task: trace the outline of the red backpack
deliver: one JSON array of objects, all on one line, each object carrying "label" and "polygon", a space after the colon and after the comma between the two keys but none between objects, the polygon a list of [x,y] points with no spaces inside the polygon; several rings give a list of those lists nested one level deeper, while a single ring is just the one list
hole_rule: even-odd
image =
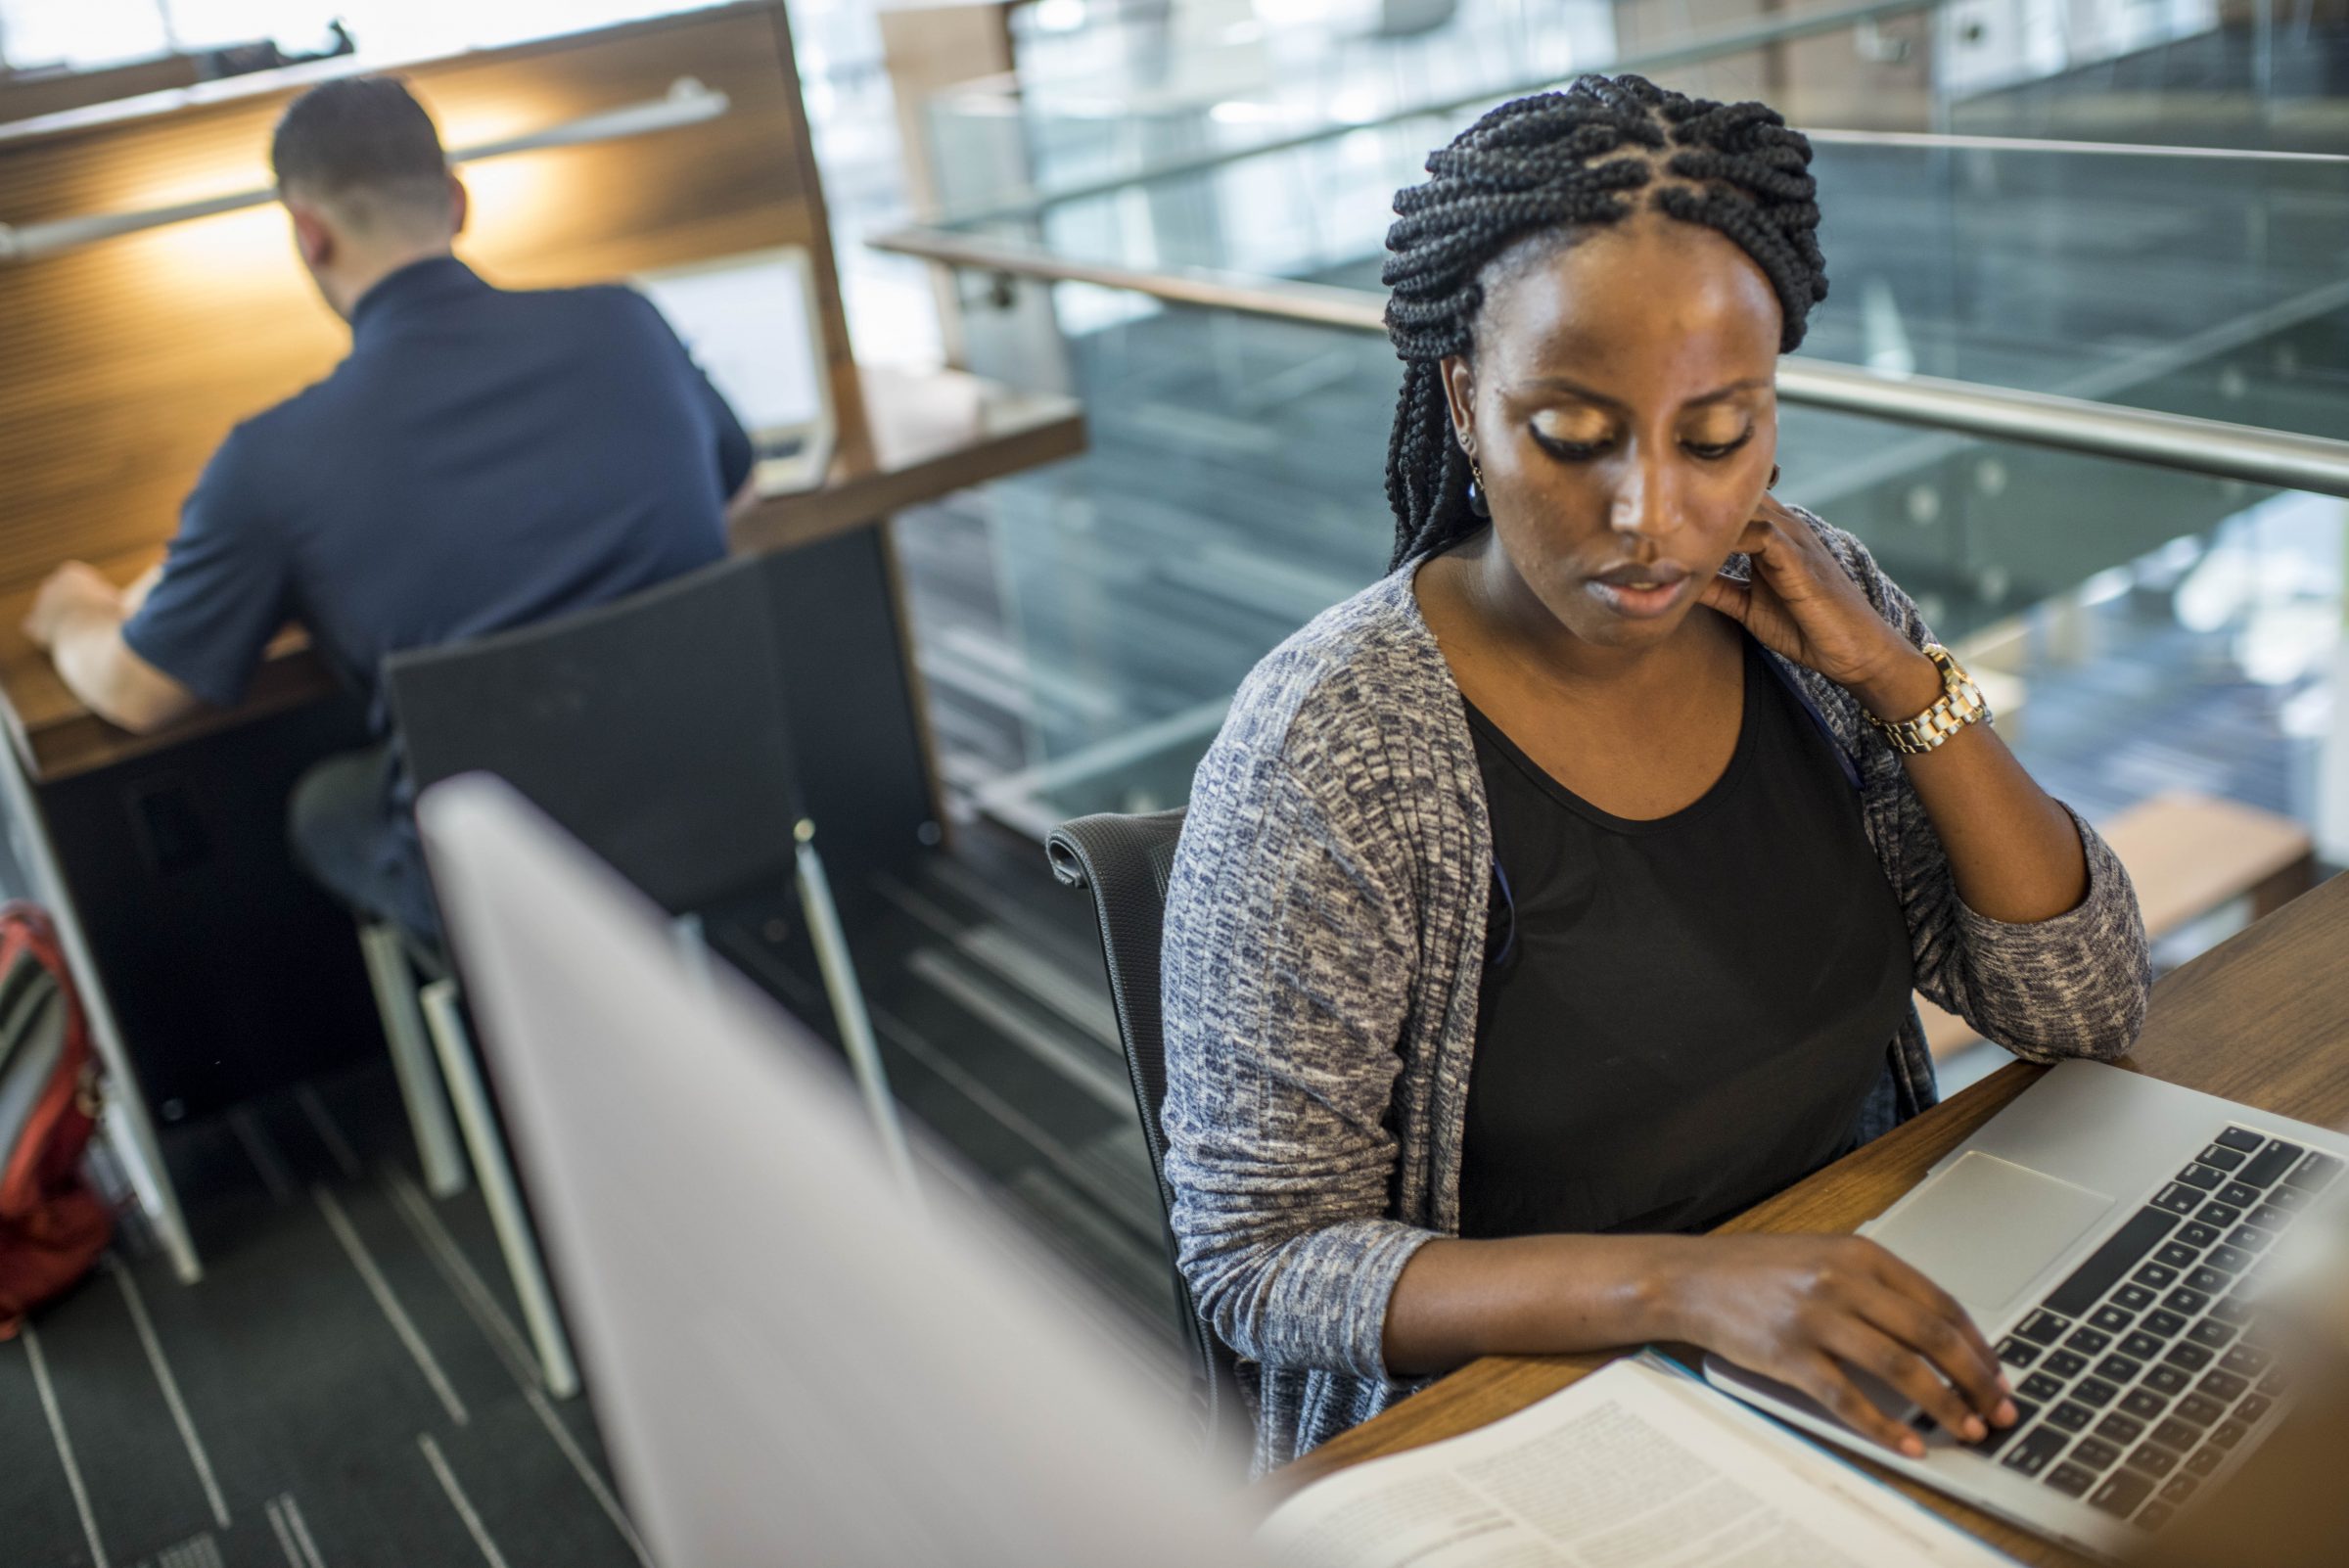
[{"label": "red backpack", "polygon": [[15,901],[0,907],[0,1341],[14,1336],[27,1311],[62,1294],[88,1272],[112,1237],[114,1215],[81,1172],[81,1158],[94,1130],[98,1102],[98,1068],[90,1050],[85,1017],[46,914],[30,902]]}]

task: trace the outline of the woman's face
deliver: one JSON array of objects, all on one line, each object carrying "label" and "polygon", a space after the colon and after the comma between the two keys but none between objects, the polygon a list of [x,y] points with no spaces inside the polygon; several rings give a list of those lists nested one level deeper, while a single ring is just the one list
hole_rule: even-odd
[{"label": "woman's face", "polygon": [[1524,586],[1565,628],[1594,644],[1630,648],[1662,642],[1686,619],[1703,586],[1729,556],[1768,484],[1776,446],[1774,373],[1781,327],[1780,307],[1763,272],[1734,242],[1709,228],[1644,210],[1502,274],[1488,286],[1475,332],[1475,359],[1448,358],[1443,365],[1454,430],[1482,468],[1496,540]]}]

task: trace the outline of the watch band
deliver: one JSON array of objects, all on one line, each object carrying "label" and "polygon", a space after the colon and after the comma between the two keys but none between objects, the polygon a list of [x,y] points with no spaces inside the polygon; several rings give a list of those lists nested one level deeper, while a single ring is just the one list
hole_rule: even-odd
[{"label": "watch band", "polygon": [[1991,721],[1992,712],[1977,685],[1942,645],[1928,642],[1921,650],[1943,675],[1944,695],[1912,719],[1891,722],[1866,714],[1868,721],[1896,751],[1906,755],[1921,755],[1933,751],[1969,724]]}]

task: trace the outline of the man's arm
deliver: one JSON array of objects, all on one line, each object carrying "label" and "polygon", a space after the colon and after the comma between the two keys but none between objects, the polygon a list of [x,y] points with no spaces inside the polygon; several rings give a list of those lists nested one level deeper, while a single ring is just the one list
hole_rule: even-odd
[{"label": "man's arm", "polygon": [[27,637],[49,653],[67,686],[95,714],[135,734],[154,731],[197,709],[201,699],[134,652],[122,637],[122,625],[152,582],[152,574],[125,592],[88,565],[70,561],[54,572],[41,588],[23,625]]}]

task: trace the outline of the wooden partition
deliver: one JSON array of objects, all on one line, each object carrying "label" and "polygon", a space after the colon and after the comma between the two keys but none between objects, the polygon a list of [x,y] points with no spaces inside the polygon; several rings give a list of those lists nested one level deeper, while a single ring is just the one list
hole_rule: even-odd
[{"label": "wooden partition", "polygon": [[88,70],[0,71],[0,122],[22,120],[148,94],[193,86],[200,79],[196,59],[188,54],[173,54],[124,65]]},{"label": "wooden partition", "polygon": [[[347,348],[347,336],[301,271],[280,208],[273,204],[109,239],[35,260],[0,263],[0,607],[14,608],[56,563],[81,557],[124,577],[155,557],[207,456],[232,426],[325,375]],[[708,121],[608,141],[510,155],[464,166],[475,217],[458,253],[496,283],[552,287],[619,279],[636,271],[794,243],[812,258],[846,457],[867,441],[787,24],[780,5],[752,3],[398,68],[435,115],[451,150],[502,140],[662,98],[686,77],[727,96],[728,110]],[[169,205],[268,186],[267,140],[284,104],[313,82],[372,69],[366,61],[341,60],[0,127],[0,221],[16,226]],[[0,616],[0,653],[15,647],[16,615]]]},{"label": "wooden partition", "polygon": [[[0,759],[10,843],[23,856],[6,891],[30,893],[56,914],[110,1079],[108,1136],[182,1276],[199,1267],[154,1130],[375,1053],[374,1014],[348,919],[290,862],[284,829],[287,793],[308,763],[367,739],[366,715],[299,650],[266,660],[245,703],[130,737],[83,710],[19,629],[26,600],[54,565],[80,557],[126,577],[158,555],[207,459],[230,428],[330,372],[349,341],[298,263],[280,208],[269,203],[0,264],[0,715],[14,743]],[[685,78],[726,98],[724,113],[673,127],[467,163],[475,219],[458,252],[494,282],[529,287],[613,281],[640,271],[793,244],[809,253],[837,410],[840,462],[871,471],[875,446],[849,346],[783,7],[735,5],[402,68],[454,150],[531,135],[664,99]],[[268,187],[267,141],[286,101],[317,81],[380,67],[340,59],[0,126],[0,222],[15,227],[171,207]],[[858,781],[863,829],[906,845],[933,815],[908,677],[896,662],[868,656],[856,733],[878,737],[863,750],[827,748],[891,776]],[[886,655],[898,628],[884,543],[868,530],[827,540],[794,584]]]}]

